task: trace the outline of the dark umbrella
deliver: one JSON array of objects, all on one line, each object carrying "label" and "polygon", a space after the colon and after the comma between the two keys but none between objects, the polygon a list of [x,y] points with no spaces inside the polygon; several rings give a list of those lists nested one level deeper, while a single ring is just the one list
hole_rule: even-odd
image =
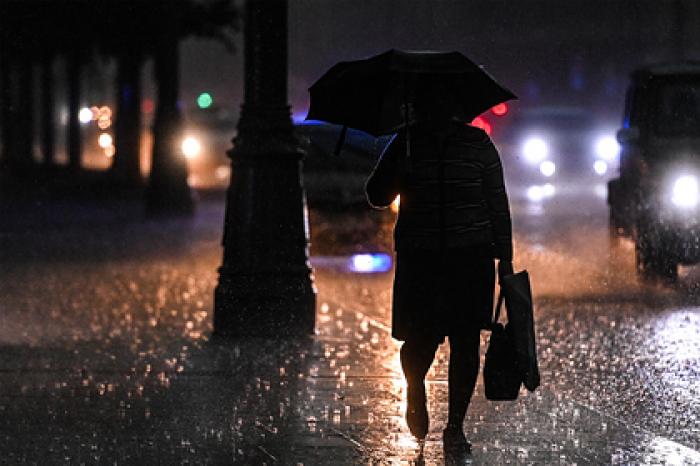
[{"label": "dark umbrella", "polygon": [[537,360],[535,340],[533,308],[529,278],[527,271],[517,273],[504,276],[500,279],[501,291],[505,299],[508,320],[508,324],[511,328],[517,359],[517,365],[522,378],[523,385],[530,391],[536,390],[540,383],[540,377]]},{"label": "dark umbrella", "polygon": [[412,101],[416,93],[429,80],[439,76],[442,88],[457,105],[458,111],[454,116],[466,123],[495,105],[517,97],[510,91],[495,81],[486,71],[459,52],[413,51],[391,50],[376,56],[362,60],[342,62],[335,65],[310,87],[310,108],[306,120],[319,120],[354,128],[376,136],[393,133],[408,123],[408,102]]}]

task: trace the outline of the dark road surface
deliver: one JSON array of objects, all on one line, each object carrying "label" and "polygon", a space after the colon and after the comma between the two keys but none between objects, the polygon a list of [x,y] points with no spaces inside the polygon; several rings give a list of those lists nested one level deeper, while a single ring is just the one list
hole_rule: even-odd
[{"label": "dark road surface", "polygon": [[[0,226],[0,464],[377,464],[412,464],[418,450],[403,420],[405,390],[398,359],[399,344],[389,337],[391,273],[359,274],[347,270],[348,255],[355,252],[390,252],[390,215],[312,213],[313,257],[318,291],[317,336],[300,342],[245,340],[223,343],[210,341],[213,290],[221,252],[219,245],[223,203],[206,200],[193,220],[147,221],[124,206],[116,208],[43,206]],[[679,286],[640,284],[635,277],[632,245],[627,241],[609,245],[603,190],[595,185],[556,187],[553,196],[530,201],[527,188],[510,188],[516,241],[514,266],[530,270],[536,307],[536,327],[543,386],[534,393],[524,393],[516,403],[487,403],[480,382],[465,427],[474,447],[473,464],[700,464],[700,271],[692,266],[682,269]],[[440,434],[446,418],[446,344],[428,376],[432,427],[425,446],[425,464],[443,464]]]}]

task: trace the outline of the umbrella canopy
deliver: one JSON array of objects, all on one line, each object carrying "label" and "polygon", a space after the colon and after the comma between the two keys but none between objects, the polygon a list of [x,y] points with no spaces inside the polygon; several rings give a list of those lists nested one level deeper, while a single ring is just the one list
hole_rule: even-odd
[{"label": "umbrella canopy", "polygon": [[508,321],[508,325],[512,327],[512,332],[515,349],[517,356],[517,364],[521,374],[523,383],[528,390],[533,391],[540,385],[540,377],[537,360],[535,340],[533,308],[529,276],[526,270],[518,273],[504,276],[501,280],[501,291],[505,299]]},{"label": "umbrella canopy", "polygon": [[408,123],[406,103],[412,101],[419,89],[432,79],[440,78],[441,88],[458,107],[458,112],[454,116],[467,122],[495,105],[517,97],[510,91],[495,81],[486,71],[459,52],[413,51],[390,50],[379,55],[363,60],[342,62],[335,65],[310,87],[310,108],[306,120],[320,120],[361,130],[375,136],[393,133]]}]

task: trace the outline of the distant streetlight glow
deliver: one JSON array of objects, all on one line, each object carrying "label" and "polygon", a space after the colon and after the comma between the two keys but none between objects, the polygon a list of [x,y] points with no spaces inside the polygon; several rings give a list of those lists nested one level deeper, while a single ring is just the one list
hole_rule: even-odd
[{"label": "distant streetlight glow", "polygon": [[98,120],[97,124],[100,129],[106,129],[111,126],[111,118],[107,117],[101,115]]},{"label": "distant streetlight glow", "polygon": [[539,202],[544,200],[544,199],[553,197],[556,193],[555,186],[549,183],[542,185],[534,185],[527,188],[526,195],[529,201],[534,202]]},{"label": "distant streetlight glow", "polygon": [[523,145],[523,154],[526,160],[527,161],[534,164],[546,159],[549,153],[549,149],[547,144],[544,139],[537,137],[533,137],[528,139],[527,139]]},{"label": "distant streetlight glow", "polygon": [[554,162],[550,161],[545,161],[541,163],[539,168],[541,173],[546,177],[550,177],[555,174],[556,168]]},{"label": "distant streetlight glow", "polygon": [[195,138],[190,136],[185,138],[182,143],[181,149],[186,159],[190,160],[197,157],[201,151],[201,145],[199,141]]},{"label": "distant streetlight glow", "polygon": [[608,166],[606,162],[602,160],[596,160],[593,167],[595,172],[599,175],[603,175],[607,172],[608,168]]},{"label": "distant streetlight glow", "polygon": [[215,175],[217,179],[221,180],[225,180],[229,178],[231,173],[231,171],[230,166],[224,165],[220,165],[222,166],[218,166],[215,170]]},{"label": "distant streetlight glow", "polygon": [[673,204],[679,207],[684,207],[688,208],[697,206],[700,200],[700,191],[697,178],[691,175],[686,175],[677,178],[673,185],[672,196],[672,200]]},{"label": "distant streetlight glow", "polygon": [[542,200],[545,196],[543,188],[538,185],[530,186],[527,190],[527,196],[530,201],[534,202],[538,202]]},{"label": "distant streetlight glow", "polygon": [[595,148],[597,154],[601,158],[607,161],[612,161],[617,158],[620,148],[619,144],[614,137],[610,136],[605,136],[597,140]]},{"label": "distant streetlight glow", "polygon": [[197,98],[197,104],[199,108],[204,109],[208,108],[212,105],[213,101],[213,100],[212,96],[208,93],[205,92],[200,94]]},{"label": "distant streetlight glow", "polygon": [[542,192],[545,197],[551,197],[555,195],[556,191],[556,190],[553,184],[547,183],[542,188]]},{"label": "distant streetlight glow", "polygon": [[112,136],[110,134],[106,133],[102,133],[98,138],[98,143],[101,148],[105,149],[111,146],[112,146],[113,140]]},{"label": "distant streetlight glow", "polygon": [[86,124],[93,120],[93,113],[90,108],[85,107],[80,109],[78,116],[80,122],[84,124]]}]

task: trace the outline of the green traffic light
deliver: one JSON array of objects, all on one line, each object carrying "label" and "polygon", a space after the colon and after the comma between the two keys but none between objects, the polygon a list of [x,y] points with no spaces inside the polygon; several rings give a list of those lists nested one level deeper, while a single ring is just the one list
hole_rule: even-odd
[{"label": "green traffic light", "polygon": [[203,109],[207,108],[211,106],[213,102],[213,100],[212,96],[208,93],[204,92],[199,95],[197,99],[197,103],[199,107]]}]

